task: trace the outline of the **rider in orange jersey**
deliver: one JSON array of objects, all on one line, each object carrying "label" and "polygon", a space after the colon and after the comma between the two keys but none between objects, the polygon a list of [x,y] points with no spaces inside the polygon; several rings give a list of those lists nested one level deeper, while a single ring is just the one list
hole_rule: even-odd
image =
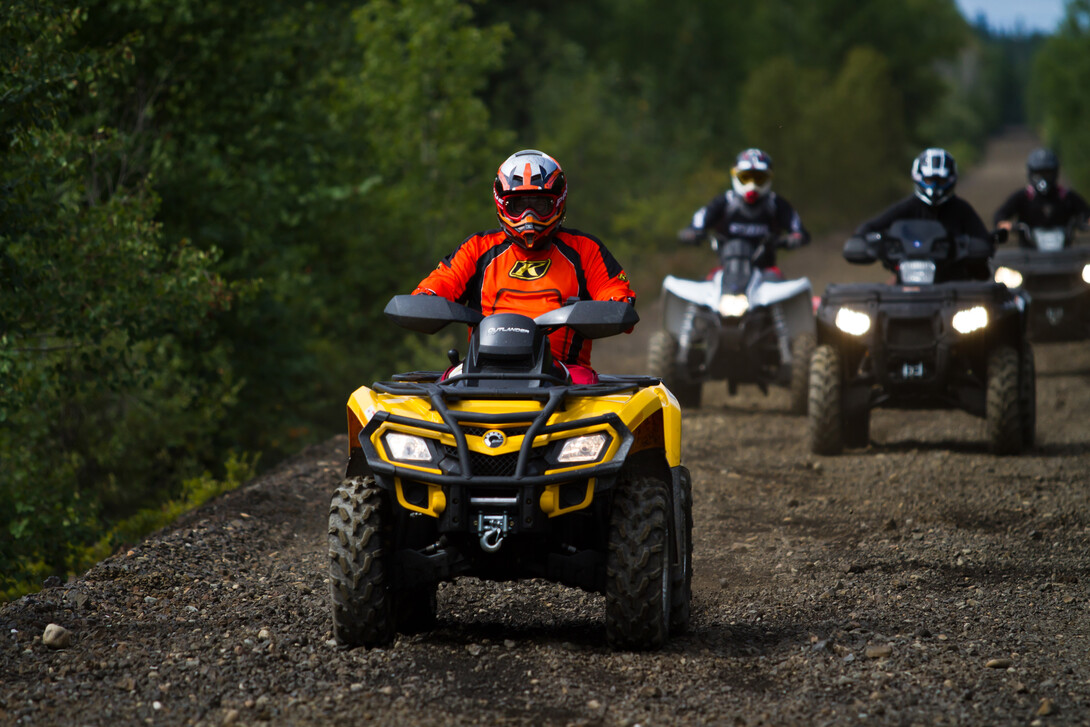
[{"label": "rider in orange jersey", "polygon": [[[493,195],[502,229],[476,233],[468,237],[418,285],[413,294],[435,294],[479,310],[486,315],[506,312],[523,314],[532,318],[566,304],[573,299],[636,302],[625,271],[598,238],[562,226],[566,209],[567,186],[563,171],[555,159],[535,149],[516,152],[499,166],[494,184]],[[590,366],[591,342],[564,328],[549,335],[554,359],[565,365],[574,383],[593,383],[598,377]]]}]

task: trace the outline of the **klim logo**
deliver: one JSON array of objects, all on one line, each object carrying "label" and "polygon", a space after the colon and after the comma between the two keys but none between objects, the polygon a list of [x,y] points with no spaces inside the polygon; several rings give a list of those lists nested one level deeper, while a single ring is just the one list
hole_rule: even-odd
[{"label": "klim logo", "polygon": [[551,259],[544,260],[522,260],[516,262],[509,273],[510,277],[521,280],[536,280],[542,278],[547,272],[551,265]]}]

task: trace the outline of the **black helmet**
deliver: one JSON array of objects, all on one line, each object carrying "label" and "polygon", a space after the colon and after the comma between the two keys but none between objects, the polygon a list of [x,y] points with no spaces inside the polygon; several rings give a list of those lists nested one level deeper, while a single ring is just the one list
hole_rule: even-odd
[{"label": "black helmet", "polygon": [[1048,195],[1055,189],[1059,171],[1059,161],[1056,155],[1051,149],[1040,148],[1031,152],[1027,160],[1027,172],[1029,183],[1038,194]]},{"label": "black helmet", "polygon": [[952,196],[957,180],[957,166],[953,156],[941,148],[928,148],[914,160],[912,168],[912,177],[915,189],[915,195],[926,204],[933,206],[940,205]]}]

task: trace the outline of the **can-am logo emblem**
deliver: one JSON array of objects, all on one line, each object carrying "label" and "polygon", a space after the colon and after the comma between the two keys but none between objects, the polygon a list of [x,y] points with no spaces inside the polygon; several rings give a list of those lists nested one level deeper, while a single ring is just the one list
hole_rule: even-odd
[{"label": "can-am logo emblem", "polygon": [[488,335],[495,335],[499,333],[512,333],[529,334],[530,330],[519,327],[509,327],[505,326],[503,327],[490,327],[486,330]]},{"label": "can-am logo emblem", "polygon": [[497,448],[503,445],[506,439],[503,432],[496,430],[491,430],[484,433],[483,438],[485,445],[491,448]]}]

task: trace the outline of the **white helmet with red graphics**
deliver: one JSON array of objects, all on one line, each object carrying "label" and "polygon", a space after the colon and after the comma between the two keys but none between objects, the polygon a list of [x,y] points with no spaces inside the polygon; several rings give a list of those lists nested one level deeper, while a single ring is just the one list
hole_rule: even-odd
[{"label": "white helmet with red graphics", "polygon": [[772,161],[769,155],[757,148],[751,148],[743,151],[737,156],[735,164],[731,171],[733,190],[749,204],[755,204],[771,191],[772,169]]},{"label": "white helmet with red graphics", "polygon": [[563,221],[566,208],[567,185],[564,173],[557,161],[541,151],[529,149],[517,152],[505,160],[498,169],[494,183],[494,200],[499,221],[508,235],[525,248],[531,249],[549,239]]}]

